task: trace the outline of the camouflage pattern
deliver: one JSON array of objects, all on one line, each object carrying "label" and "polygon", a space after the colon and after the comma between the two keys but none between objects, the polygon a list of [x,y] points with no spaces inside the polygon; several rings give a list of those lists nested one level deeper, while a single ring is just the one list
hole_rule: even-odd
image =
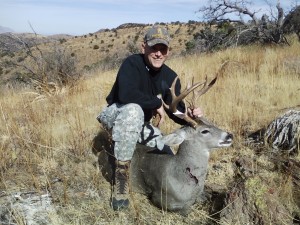
[{"label": "camouflage pattern", "polygon": [[166,28],[158,26],[152,26],[147,32],[144,38],[144,42],[148,42],[146,43],[150,46],[153,46],[157,44],[163,44],[167,46],[169,46],[170,36]]},{"label": "camouflage pattern", "polygon": [[162,141],[162,135],[160,130],[149,123],[144,123],[144,114],[142,109],[139,105],[131,103],[124,105],[115,103],[110,106],[105,108],[100,114],[97,118],[98,120],[103,126],[106,129],[111,133],[114,144],[114,154],[117,160],[124,161],[131,160],[137,143],[143,144],[151,147],[155,147],[159,149],[163,149],[164,145]]}]

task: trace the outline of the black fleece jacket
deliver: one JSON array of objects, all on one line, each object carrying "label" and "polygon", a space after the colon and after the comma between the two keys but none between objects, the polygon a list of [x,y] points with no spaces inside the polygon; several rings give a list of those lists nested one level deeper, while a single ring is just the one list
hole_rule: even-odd
[{"label": "black fleece jacket", "polygon": [[[106,99],[108,104],[119,103],[123,104],[134,103],[140,105],[144,112],[146,122],[151,120],[153,110],[157,109],[162,106],[162,101],[157,96],[160,94],[165,103],[170,104],[171,100],[171,93],[169,89],[177,74],[171,69],[167,65],[163,65],[160,70],[156,71],[153,70],[146,65],[143,54],[134,54],[125,59],[119,70],[114,84],[111,91]],[[184,120],[180,119],[172,114],[173,113],[167,111],[167,115],[174,121],[179,124],[183,125],[187,124]],[[181,85],[178,78],[175,88],[175,94],[179,96]],[[178,111],[185,112],[184,102],[180,102],[177,107]]]}]

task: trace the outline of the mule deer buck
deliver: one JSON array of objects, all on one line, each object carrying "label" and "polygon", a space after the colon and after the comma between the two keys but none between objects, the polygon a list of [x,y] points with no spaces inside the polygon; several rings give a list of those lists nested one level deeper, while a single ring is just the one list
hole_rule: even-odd
[{"label": "mule deer buck", "polygon": [[[146,194],[154,205],[165,210],[178,212],[182,214],[187,214],[191,206],[197,201],[201,201],[206,177],[210,151],[215,148],[227,147],[232,144],[233,136],[229,133],[218,128],[203,118],[190,118],[186,112],[181,116],[189,124],[163,137],[166,144],[170,146],[179,145],[177,154],[168,154],[149,147],[137,144],[137,146],[131,162],[130,175],[131,190]],[[172,95],[172,102],[169,106],[164,105],[175,114],[177,112],[176,105],[190,93],[193,92],[193,98],[189,104],[192,109],[196,99],[210,89],[216,81],[218,74],[208,85],[207,78],[204,83],[197,83],[189,88],[188,87],[178,96],[175,95],[174,87],[176,82],[176,78],[170,90]],[[98,157],[100,166],[104,161],[103,153]],[[202,89],[195,93],[195,89],[203,84]]]}]

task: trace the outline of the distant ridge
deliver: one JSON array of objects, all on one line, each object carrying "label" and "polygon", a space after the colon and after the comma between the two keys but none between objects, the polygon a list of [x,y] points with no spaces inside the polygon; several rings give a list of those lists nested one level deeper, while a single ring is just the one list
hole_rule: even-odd
[{"label": "distant ridge", "polygon": [[15,52],[20,50],[24,48],[24,43],[27,43],[28,46],[31,47],[37,44],[48,43],[56,41],[64,42],[74,37],[72,35],[62,34],[49,35],[49,36],[32,33],[25,33],[5,32],[1,33],[0,31],[0,43],[5,43],[5,45],[0,45],[0,52],[4,50],[6,51],[8,50],[11,52]]},{"label": "distant ridge", "polygon": [[0,26],[0,34],[3,33],[15,32],[11,29],[11,28]]},{"label": "distant ridge", "polygon": [[122,24],[115,29],[119,29],[130,28],[135,27],[142,27],[147,25],[148,24],[136,23],[126,23]]},{"label": "distant ridge", "polygon": [[56,34],[52,35],[47,35],[46,37],[50,38],[48,39],[53,39],[58,40],[63,38],[68,39],[74,37],[73,35],[65,34]]}]

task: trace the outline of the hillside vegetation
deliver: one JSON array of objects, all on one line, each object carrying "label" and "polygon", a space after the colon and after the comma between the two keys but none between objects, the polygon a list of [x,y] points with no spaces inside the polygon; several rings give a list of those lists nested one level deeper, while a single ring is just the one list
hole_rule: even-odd
[{"label": "hillside vegetation", "polygon": [[[114,81],[117,69],[102,71],[102,67],[89,70],[87,76],[71,87],[67,86],[51,93],[43,94],[31,88],[17,89],[13,87],[0,89],[0,218],[5,221],[9,214],[14,220],[14,224],[26,224],[24,213],[19,209],[12,206],[18,203],[16,196],[50,194],[53,210],[49,211],[48,224],[226,224],[240,224],[242,216],[235,211],[226,211],[231,205],[221,205],[219,216],[211,215],[211,204],[194,205],[191,213],[186,217],[160,210],[155,207],[143,196],[135,193],[131,195],[133,205],[128,211],[116,213],[109,207],[110,185],[102,176],[97,166],[97,158],[92,152],[92,140],[102,128],[95,118],[106,104],[105,99]],[[250,147],[244,144],[245,135],[264,127],[277,116],[288,109],[299,106],[300,84],[299,54],[300,44],[291,36],[291,46],[251,46],[234,48],[209,54],[174,56],[181,51],[188,36],[174,35],[178,29],[188,35],[188,26],[174,27],[172,50],[173,56],[166,63],[178,73],[184,85],[193,78],[203,81],[206,75],[211,79],[223,62],[230,61],[229,66],[210,91],[200,98],[198,104],[203,109],[206,118],[234,134],[234,144],[231,148],[212,152],[206,186],[211,187],[217,186],[226,193],[235,183],[235,163],[237,158],[245,158],[250,162],[253,174],[244,184],[249,197],[247,204],[257,208],[261,224],[291,224],[299,219],[299,197],[295,198],[292,177],[277,170],[268,157],[268,149],[258,154]],[[121,33],[125,31],[120,29],[115,31],[102,31],[98,33],[80,37],[75,37],[62,43],[78,56],[80,68],[95,63],[107,56],[111,57],[125,47],[129,41]],[[178,127],[168,119],[161,129],[167,134]],[[143,32],[144,27],[127,29],[126,35],[133,37]],[[109,44],[119,47],[112,51]],[[299,163],[299,156],[293,158]],[[99,45],[99,49],[94,49],[94,45]],[[142,40],[137,39],[137,44]],[[222,216],[222,211],[227,214]]]},{"label": "hillside vegetation", "polygon": [[[43,57],[54,52],[61,51],[64,56],[75,62],[78,73],[82,74],[99,69],[111,69],[117,67],[125,57],[132,53],[140,52],[141,46],[145,32],[152,25],[148,24],[124,24],[114,29],[103,29],[96,32],[80,36],[69,36],[65,35],[49,36],[36,35],[32,34],[19,35],[13,34],[4,34],[0,35],[0,83],[11,83],[17,80],[27,84],[31,75],[27,65],[32,65],[30,69],[38,65],[33,65],[41,62]],[[194,35],[202,29],[203,25],[198,22],[182,23],[178,23],[164,24],[170,32],[171,39],[172,53],[174,57],[185,53],[187,43],[193,39]],[[28,57],[28,52],[27,43],[31,50],[36,58],[34,63],[32,57]],[[40,55],[41,51],[44,56]],[[56,58],[61,57],[56,55]],[[12,64],[10,67],[6,66]]]}]

